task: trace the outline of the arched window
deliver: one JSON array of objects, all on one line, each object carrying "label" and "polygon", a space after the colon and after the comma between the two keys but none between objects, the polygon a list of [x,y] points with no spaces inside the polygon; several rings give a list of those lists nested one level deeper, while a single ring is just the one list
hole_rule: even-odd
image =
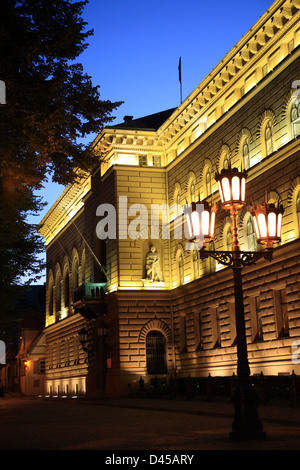
[{"label": "arched window", "polygon": [[[86,263],[86,259],[85,250],[83,250],[81,260],[81,277],[83,284],[85,281],[85,275]],[[103,264],[106,265],[106,262]]]},{"label": "arched window", "polygon": [[300,103],[296,102],[292,104],[290,116],[291,119],[292,133],[293,138],[298,137],[296,136],[300,135]]},{"label": "arched window", "polygon": [[227,251],[231,251],[232,249],[232,235],[231,226],[229,226],[227,227],[226,238],[226,249]]},{"label": "arched window", "polygon": [[158,374],[167,372],[166,359],[166,341],[164,336],[161,332],[156,330],[152,330],[147,334],[146,339],[146,356],[147,370],[148,374]]},{"label": "arched window", "polygon": [[300,234],[300,190],[297,195],[296,202],[296,214],[298,226],[298,230]]},{"label": "arched window", "polygon": [[75,258],[73,262],[72,279],[72,288],[74,289],[79,286],[79,263],[78,258]]},{"label": "arched window", "polygon": [[196,249],[192,250],[193,261],[193,265],[194,279],[198,279],[199,277],[199,260],[198,251],[199,250]]},{"label": "arched window", "polygon": [[230,165],[230,161],[228,153],[226,151],[226,153],[223,160],[223,167],[224,169],[228,169]]},{"label": "arched window", "polygon": [[257,247],[257,241],[254,226],[253,221],[251,217],[250,216],[247,222],[247,238],[248,250],[251,251],[256,251]]},{"label": "arched window", "polygon": [[175,213],[175,217],[177,217],[182,213],[181,202],[181,190],[178,184],[175,190],[174,195]]},{"label": "arched window", "polygon": [[69,307],[69,273],[68,269],[65,269],[64,274],[63,284],[64,294],[64,305],[65,307]]},{"label": "arched window", "polygon": [[56,277],[55,284],[55,307],[56,313],[60,311],[61,309],[61,278],[59,273]]},{"label": "arched window", "polygon": [[53,285],[53,281],[52,278],[49,282],[48,301],[48,315],[51,316],[54,314],[54,307],[53,298],[54,292]]},{"label": "arched window", "polygon": [[273,126],[271,120],[269,119],[265,127],[265,140],[266,156],[270,155],[274,151],[273,132]]},{"label": "arched window", "polygon": [[180,253],[178,260],[178,277],[179,285],[183,285],[184,283],[184,262],[183,255]]},{"label": "arched window", "polygon": [[190,198],[191,202],[195,202],[195,181],[192,181],[190,187]]},{"label": "arched window", "polygon": [[209,168],[206,173],[206,192],[207,196],[211,194],[212,189],[211,184],[211,173]]},{"label": "arched window", "polygon": [[246,170],[250,168],[250,149],[249,140],[250,139],[246,138],[243,143],[242,149],[242,153],[244,169]]}]

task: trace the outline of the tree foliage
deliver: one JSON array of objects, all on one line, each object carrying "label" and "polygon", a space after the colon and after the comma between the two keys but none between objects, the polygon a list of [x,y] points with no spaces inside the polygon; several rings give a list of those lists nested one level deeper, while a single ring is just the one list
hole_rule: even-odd
[{"label": "tree foliage", "polygon": [[83,10],[88,1],[54,0],[2,0],[1,5],[0,36],[0,79],[6,83],[6,104],[0,105],[0,288],[1,295],[26,272],[38,273],[40,269],[37,254],[43,250],[42,242],[32,226],[25,221],[28,213],[38,213],[42,203],[35,195],[34,191],[41,188],[50,175],[54,181],[64,185],[74,181],[79,170],[87,171],[96,166],[99,158],[89,147],[80,143],[80,139],[91,133],[98,133],[109,122],[113,119],[112,113],[122,102],[101,101],[99,86],[94,86],[90,77],[85,73],[81,64],[76,60],[88,45],[86,41],[93,32],[88,29],[82,17]]},{"label": "tree foliage", "polygon": [[74,61],[87,47],[86,39],[93,33],[87,29],[81,16],[83,8],[87,1],[74,2],[69,0],[22,0],[4,0],[1,5],[0,46],[0,77],[7,85],[7,104],[1,107],[1,137],[5,136],[4,148],[1,152],[1,171],[18,179],[18,183],[38,187],[48,174],[52,172],[54,181],[65,184],[73,180],[76,168],[89,169],[95,162],[95,155],[77,140],[90,133],[99,132],[104,124],[112,120],[111,112],[121,103],[100,100],[99,86],[93,86],[91,78],[84,73],[82,65]]}]

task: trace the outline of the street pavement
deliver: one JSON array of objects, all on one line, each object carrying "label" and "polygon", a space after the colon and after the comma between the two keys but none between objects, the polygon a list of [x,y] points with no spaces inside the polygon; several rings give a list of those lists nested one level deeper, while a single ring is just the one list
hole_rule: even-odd
[{"label": "street pavement", "polygon": [[[136,455],[140,452],[147,452],[154,456],[151,464],[189,464],[189,461],[174,461],[156,462],[157,457],[172,452],[184,459],[186,454],[194,455],[194,463],[201,450],[300,450],[300,405],[290,406],[285,402],[270,403],[259,407],[259,414],[267,435],[265,440],[233,441],[229,438],[233,417],[233,404],[228,400],[208,402],[204,400],[183,400],[126,398],[116,399],[29,398],[6,395],[0,398],[0,450],[102,450],[101,457],[106,464],[121,464],[116,461],[116,455]],[[139,467],[132,462],[130,466]]]}]

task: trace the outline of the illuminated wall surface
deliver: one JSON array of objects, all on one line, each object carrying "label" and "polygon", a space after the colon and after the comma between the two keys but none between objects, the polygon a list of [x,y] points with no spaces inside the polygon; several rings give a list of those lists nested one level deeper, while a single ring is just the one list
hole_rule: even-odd
[{"label": "illuminated wall surface", "polygon": [[[297,361],[292,362],[292,348],[300,333],[300,230],[300,172],[299,168],[300,104],[298,89],[300,82],[300,2],[275,2],[270,8],[178,108],[136,119],[127,116],[123,123],[104,129],[91,145],[99,154],[99,167],[94,174],[83,176],[80,184],[68,186],[43,220],[41,234],[45,237],[50,268],[47,273],[46,356],[46,385],[48,393],[100,393],[105,387],[110,396],[128,392],[128,382],[134,387],[141,376],[146,380],[158,374],[168,377],[173,370],[180,376],[231,375],[236,369],[234,302],[232,272],[210,259],[201,261],[196,251],[187,251],[185,236],[178,237],[178,230],[183,227],[183,205],[199,199],[219,203],[219,193],[214,174],[229,165],[247,170],[246,199],[249,203],[239,213],[239,231],[241,250],[258,250],[251,213],[251,204],[261,204],[267,192],[268,201],[283,204],[282,241],[276,246],[273,262],[261,261],[243,271],[246,330],[251,373],[274,375],[300,370]],[[218,209],[213,249],[226,250],[231,246],[231,223],[227,211]],[[104,203],[116,210],[116,236],[103,241],[97,237]],[[156,215],[150,209],[166,203],[171,209],[166,220],[160,216],[159,225],[150,223]],[[83,326],[88,330],[87,353],[78,341],[78,332]],[[74,304],[73,289],[84,284],[84,294]],[[138,231],[138,221],[142,229],[137,240],[128,235],[130,227]],[[97,288],[105,288],[106,311]],[[138,204],[146,209],[143,219],[135,210]],[[81,307],[96,312],[95,318],[88,317]],[[99,333],[102,320],[106,323],[106,336]],[[157,261],[148,270],[148,255]]]}]

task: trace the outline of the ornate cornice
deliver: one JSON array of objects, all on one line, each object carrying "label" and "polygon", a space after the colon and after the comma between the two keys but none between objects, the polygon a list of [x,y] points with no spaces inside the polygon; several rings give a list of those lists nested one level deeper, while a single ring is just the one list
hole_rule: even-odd
[{"label": "ornate cornice", "polygon": [[[281,38],[294,26],[299,24],[300,14],[300,0],[287,0],[287,1],[277,0],[273,4],[267,11],[208,75],[160,128],[157,133],[166,146],[170,146],[174,140],[179,139],[184,133],[186,129],[197,122],[217,101],[220,96],[234,91],[233,85],[244,76],[249,74],[251,70],[255,71],[254,67],[261,58],[268,52],[268,57],[278,48],[287,47],[287,45],[281,43]],[[282,59],[284,54],[288,56],[288,51],[282,51]]]}]

